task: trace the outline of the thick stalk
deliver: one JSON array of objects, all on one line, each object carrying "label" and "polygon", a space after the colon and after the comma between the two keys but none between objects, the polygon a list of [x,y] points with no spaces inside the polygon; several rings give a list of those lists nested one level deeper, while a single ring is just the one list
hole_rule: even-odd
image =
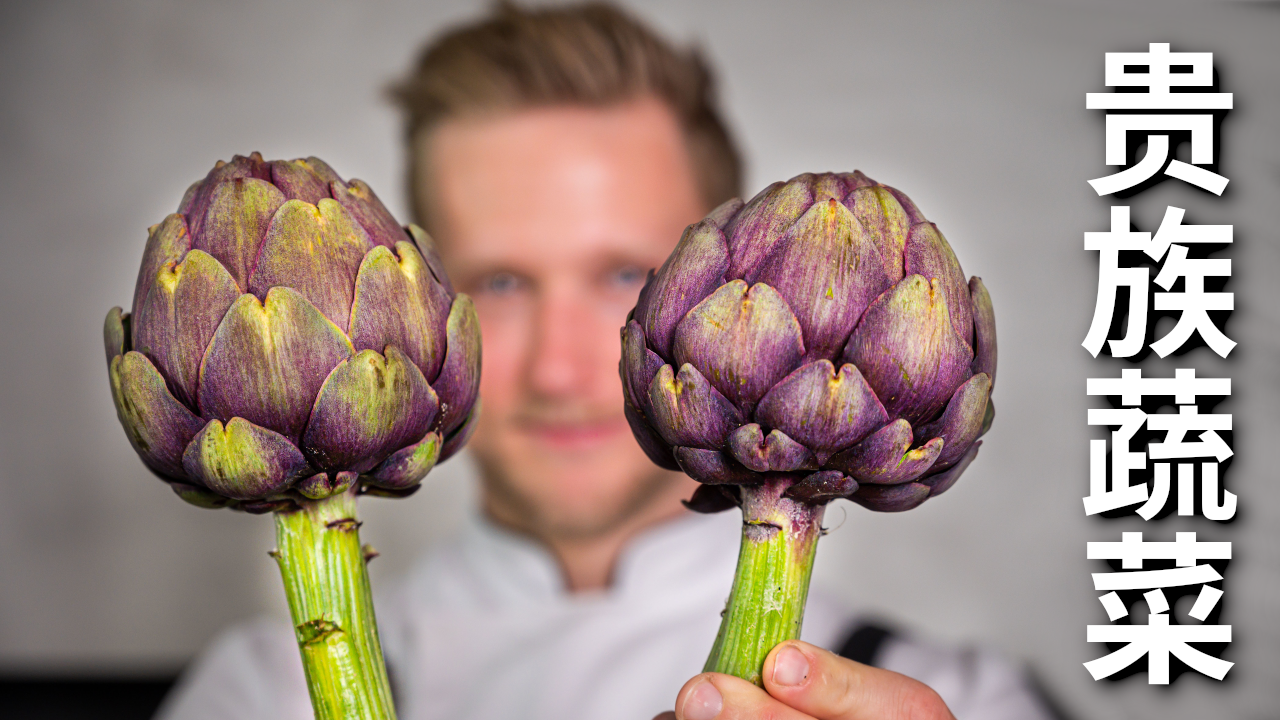
[{"label": "thick stalk", "polygon": [[394,710],[375,620],[364,554],[359,543],[355,488],[322,500],[302,502],[299,510],[275,513],[278,549],[273,553],[280,565],[316,720],[394,720]]},{"label": "thick stalk", "polygon": [[731,674],[760,685],[764,660],[771,649],[782,641],[799,638],[824,507],[805,504],[782,496],[789,483],[775,481],[741,489],[744,524],[736,575],[718,634],[704,670]]}]

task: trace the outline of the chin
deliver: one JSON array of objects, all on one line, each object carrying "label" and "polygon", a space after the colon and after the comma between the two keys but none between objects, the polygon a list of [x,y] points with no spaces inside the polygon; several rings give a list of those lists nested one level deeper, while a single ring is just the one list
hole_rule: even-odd
[{"label": "chin", "polygon": [[650,473],[622,462],[610,462],[597,457],[578,457],[566,462],[555,462],[533,469],[519,482],[529,494],[545,497],[556,508],[582,508],[581,514],[593,508],[604,514],[611,514],[615,507],[623,504],[641,489]]},{"label": "chin", "polygon": [[643,498],[654,491],[654,485],[668,479],[669,474],[652,464],[630,437],[626,437],[627,444],[606,444],[586,450],[573,450],[540,444],[512,443],[504,454],[476,453],[489,479],[488,491],[505,497],[502,504],[525,508],[523,515],[541,530],[561,534],[587,535],[602,532],[623,521],[643,503]]}]

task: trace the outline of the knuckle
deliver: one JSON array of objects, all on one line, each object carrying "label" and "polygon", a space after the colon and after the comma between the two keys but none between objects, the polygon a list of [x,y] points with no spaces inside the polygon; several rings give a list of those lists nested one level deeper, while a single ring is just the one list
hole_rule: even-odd
[{"label": "knuckle", "polygon": [[864,675],[854,663],[843,658],[836,658],[837,662],[822,668],[818,674],[818,682],[812,683],[815,693],[834,706],[833,710],[838,714],[852,714],[861,704],[866,693],[865,683],[866,679]]},{"label": "knuckle", "polygon": [[824,677],[824,681],[819,686],[830,703],[835,704],[835,709],[841,713],[848,713],[855,709],[864,693],[860,677],[847,673],[840,673],[832,676]]}]

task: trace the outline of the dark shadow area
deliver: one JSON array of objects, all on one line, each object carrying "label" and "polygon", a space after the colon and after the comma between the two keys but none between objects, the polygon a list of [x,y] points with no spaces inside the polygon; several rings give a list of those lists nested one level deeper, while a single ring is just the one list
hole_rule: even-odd
[{"label": "dark shadow area", "polygon": [[60,676],[0,676],[0,715],[6,720],[146,720],[152,717],[178,677],[176,673],[171,675],[131,678],[115,678]]},{"label": "dark shadow area", "polygon": [[[882,650],[886,643],[903,636],[902,631],[891,622],[877,617],[869,617],[858,620],[850,629],[836,651],[838,655],[860,663],[877,667],[882,667],[879,661]],[[1039,701],[1052,720],[1073,720],[1059,699],[1049,691],[1041,676],[1032,667],[1024,667],[1023,672],[1032,693]]]}]

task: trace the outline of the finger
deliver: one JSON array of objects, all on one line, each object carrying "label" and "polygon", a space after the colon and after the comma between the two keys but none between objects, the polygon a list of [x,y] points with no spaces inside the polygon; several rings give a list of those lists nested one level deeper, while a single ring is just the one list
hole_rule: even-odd
[{"label": "finger", "polygon": [[689,680],[677,695],[675,717],[679,720],[756,720],[763,717],[772,720],[815,720],[810,716],[788,707],[753,684],[733,676],[717,673],[704,673]]},{"label": "finger", "polygon": [[938,694],[925,684],[901,674],[851,661],[805,642],[789,641],[776,646],[766,658],[763,668],[764,685],[769,694],[792,708],[820,720],[954,720],[953,716]]}]

